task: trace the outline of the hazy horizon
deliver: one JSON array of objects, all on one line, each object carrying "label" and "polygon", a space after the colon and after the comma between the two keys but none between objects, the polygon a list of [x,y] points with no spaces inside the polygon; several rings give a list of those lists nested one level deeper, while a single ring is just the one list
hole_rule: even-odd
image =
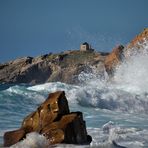
[{"label": "hazy horizon", "polygon": [[145,28],[148,27],[148,21],[147,17],[148,11],[147,7],[148,5],[148,0],[115,0],[111,1],[103,0],[81,0],[77,1],[71,0],[64,0],[60,1],[56,0],[21,0],[23,1],[17,0],[0,0],[0,63],[2,63],[19,57],[28,56],[36,56],[46,54],[51,52],[54,53],[61,52],[65,50],[78,49],[80,44],[84,42],[88,42],[98,51],[109,51],[118,44],[122,44],[125,45],[129,42],[139,33]]}]

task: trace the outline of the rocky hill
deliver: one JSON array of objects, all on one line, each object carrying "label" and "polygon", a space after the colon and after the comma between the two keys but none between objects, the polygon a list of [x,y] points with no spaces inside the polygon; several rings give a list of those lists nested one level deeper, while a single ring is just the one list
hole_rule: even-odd
[{"label": "rocky hill", "polygon": [[[94,73],[99,76],[103,77],[105,72],[106,72],[111,76],[112,76],[115,68],[124,58],[128,57],[129,53],[132,53],[136,48],[136,50],[140,49],[141,43],[145,42],[148,38],[148,28],[142,32],[142,33],[137,36],[126,46],[125,47],[121,45],[114,48],[112,52],[110,53],[105,53],[97,52],[94,50],[81,50],[67,51],[57,54],[48,54],[36,57],[35,58],[31,57],[27,57],[21,58],[2,64],[0,64],[0,82],[3,83],[21,83],[38,84],[48,82],[53,82],[57,81],[74,84],[75,83],[79,83],[79,81],[78,77],[81,72],[87,72]],[[82,47],[83,49],[85,45],[89,46],[85,43]]]},{"label": "rocky hill", "polygon": [[34,57],[26,57],[17,59],[0,65],[0,82],[7,83],[25,83],[36,84],[48,82],[52,82],[59,81],[67,83],[78,83],[78,76],[82,71],[86,72],[90,71],[88,72],[96,71],[94,72],[100,75],[103,75],[104,71],[104,60],[107,54],[108,53],[100,53],[92,51],[84,51],[76,50],[74,51],[70,51],[62,53],[56,54],[49,54],[33,58]]}]

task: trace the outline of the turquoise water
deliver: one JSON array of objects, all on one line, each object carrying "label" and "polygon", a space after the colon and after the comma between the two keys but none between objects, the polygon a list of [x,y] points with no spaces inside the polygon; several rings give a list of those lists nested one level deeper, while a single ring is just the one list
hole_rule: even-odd
[{"label": "turquoise water", "polygon": [[[49,92],[53,92],[57,90],[64,90],[68,99],[71,112],[72,111],[82,111],[84,115],[84,119],[86,120],[87,128],[88,133],[92,136],[93,140],[90,146],[108,147],[112,145],[111,141],[114,140],[119,144],[127,147],[132,148],[148,147],[148,120],[146,112],[143,105],[143,111],[137,109],[136,114],[134,111],[136,107],[131,107],[132,109],[127,110],[123,109],[122,103],[124,98],[120,99],[116,101],[120,107],[114,105],[115,101],[111,100],[114,98],[110,98],[109,101],[99,101],[105,97],[109,97],[106,93],[110,91],[108,85],[105,91],[104,86],[99,85],[104,88],[99,89],[94,85],[98,81],[92,82],[92,80],[90,85],[80,86],[75,86],[57,82],[55,83],[48,83],[40,85],[33,86],[21,85],[6,85],[1,85],[0,88],[1,89],[0,94],[0,143],[3,144],[3,135],[5,131],[13,130],[19,128],[24,117],[36,109],[37,106],[47,98]],[[122,96],[131,98],[130,94],[127,95],[127,93],[116,90],[116,94],[112,92],[112,97],[117,97],[119,92],[124,94],[121,95]],[[31,140],[40,139],[38,141],[43,142],[43,139],[37,135],[29,135],[27,139],[33,139]],[[32,141],[28,145],[29,140],[25,141],[25,139],[23,143],[20,147],[31,147]],[[65,145],[57,145],[57,147],[65,147]],[[108,129],[107,132],[105,127],[109,127],[109,131]],[[106,105],[110,102],[111,106]],[[132,94],[133,99],[136,96]],[[127,102],[127,106],[130,102]],[[103,94],[100,96],[101,92]],[[144,102],[147,103],[147,101]]]}]

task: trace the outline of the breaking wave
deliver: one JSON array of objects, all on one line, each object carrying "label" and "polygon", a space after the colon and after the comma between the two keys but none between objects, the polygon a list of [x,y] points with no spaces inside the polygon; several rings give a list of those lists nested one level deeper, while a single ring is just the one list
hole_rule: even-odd
[{"label": "breaking wave", "polygon": [[[130,113],[148,113],[148,79],[147,75],[148,71],[148,43],[141,48],[144,48],[143,52],[132,55],[117,68],[113,80],[112,78],[111,82],[105,73],[105,79],[101,79],[95,76],[97,75],[90,73],[86,73],[88,74],[82,72],[79,76],[79,80],[81,81],[81,85],[78,86],[74,85],[70,85],[59,82],[53,83],[48,83],[39,85],[31,86],[12,86],[5,90],[4,90],[2,95],[7,98],[8,96],[17,95],[17,97],[26,98],[32,98],[32,102],[37,101],[38,105],[40,103],[47,97],[48,93],[53,92],[59,90],[65,91],[68,99],[71,103],[78,104],[82,106],[99,108],[100,109],[105,109],[114,111],[118,111]],[[22,99],[22,101],[26,101],[26,99]],[[9,98],[7,101],[8,102]]]},{"label": "breaking wave", "polygon": [[[96,146],[108,148],[114,148],[116,144],[122,145],[131,148],[138,148],[148,146],[148,139],[147,141],[148,133],[148,120],[147,116],[148,110],[148,79],[147,75],[148,71],[148,44],[147,42],[142,46],[141,53],[138,52],[131,55],[117,68],[113,79],[109,80],[109,79],[106,73],[104,78],[102,79],[96,76],[95,73],[81,73],[79,76],[79,80],[81,81],[81,85],[72,85],[66,84],[59,82],[51,83],[47,83],[39,85],[32,86],[26,85],[9,85],[7,86],[3,84],[0,85],[0,141],[2,144],[2,137],[4,132],[8,130],[12,130],[20,127],[23,118],[29,113],[35,110],[38,105],[46,99],[49,93],[61,90],[61,91],[65,91],[69,104],[71,111],[75,111],[79,110],[83,112],[87,125],[89,134],[92,135],[93,139],[91,146],[94,147]],[[13,148],[22,147],[32,147],[32,145],[36,145],[36,147],[46,146],[46,140],[43,136],[36,133],[30,133],[23,141],[13,146]],[[76,147],[73,145],[56,145],[56,147]]]},{"label": "breaking wave", "polygon": [[[56,83],[47,83],[45,84],[28,87],[27,90],[38,92],[43,92],[47,94],[47,93],[52,92],[59,90],[64,90],[66,93],[67,97],[71,102],[76,103],[82,106],[93,107],[97,108],[110,110],[117,111],[132,113],[148,113],[148,79],[147,75],[148,71],[148,42],[145,42],[141,47],[141,49],[136,49],[132,55],[131,55],[118,67],[117,68],[113,79],[110,81],[106,73],[103,75],[105,75],[105,79],[101,79],[96,76],[95,74],[91,73],[84,73],[82,72],[79,76],[79,80],[81,81],[81,85],[78,86],[70,85],[58,82]],[[135,51],[139,51],[141,50],[141,52],[135,52]],[[133,50],[135,49],[131,49],[129,50]]]},{"label": "breaking wave", "polygon": [[93,135],[93,140],[90,146],[86,145],[82,145],[64,144],[59,144],[52,146],[50,146],[49,142],[44,136],[34,132],[27,134],[26,138],[25,139],[10,147],[11,148],[33,148],[31,147],[38,148],[47,148],[51,147],[62,148],[70,148],[68,147],[77,148],[87,148],[91,147],[108,148],[140,148],[144,147],[144,141],[147,141],[148,131],[148,130],[142,130],[134,128],[126,128],[115,125],[113,122],[109,121],[109,122],[105,124],[100,128],[89,128],[87,129],[89,134],[92,135]]},{"label": "breaking wave", "polygon": [[33,132],[29,134],[27,134],[25,139],[10,147],[11,148],[47,148],[49,146],[48,142],[44,136],[43,135],[39,135],[38,133]]}]

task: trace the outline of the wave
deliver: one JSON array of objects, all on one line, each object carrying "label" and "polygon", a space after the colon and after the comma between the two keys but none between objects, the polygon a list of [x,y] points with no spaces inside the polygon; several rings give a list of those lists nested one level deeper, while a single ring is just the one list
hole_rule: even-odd
[{"label": "wave", "polygon": [[127,90],[122,89],[123,86],[122,86],[118,84],[109,83],[105,81],[96,80],[92,80],[87,82],[87,84],[79,86],[70,85],[58,82],[54,83],[48,83],[40,85],[33,86],[27,87],[13,86],[9,88],[1,93],[1,97],[6,99],[0,100],[4,102],[2,104],[2,108],[6,103],[8,108],[10,108],[14,105],[19,102],[22,107],[22,108],[26,106],[28,109],[28,104],[30,104],[30,108],[34,107],[42,102],[47,98],[48,94],[52,92],[61,90],[66,92],[66,96],[68,100],[70,105],[77,105],[77,104],[81,106],[88,107],[93,107],[101,109],[105,109],[109,110],[116,111],[131,113],[148,113],[148,95],[146,92],[142,93],[138,93],[130,92],[127,87]]},{"label": "wave", "polygon": [[[59,82],[51,83],[47,83],[39,85],[32,86],[20,85],[10,86],[9,88],[2,90],[0,94],[0,98],[5,98],[5,101],[10,105],[15,103],[16,100],[23,104],[26,104],[26,101],[32,101],[32,104],[38,104],[44,101],[49,93],[60,90],[65,91],[67,97],[71,104],[77,104],[82,106],[99,108],[102,109],[132,113],[148,113],[148,79],[147,75],[148,71],[148,42],[145,42],[143,46],[141,47],[143,52],[139,53],[139,52],[133,54],[129,56],[127,60],[125,61],[117,68],[113,79],[110,81],[106,73],[104,78],[98,77],[92,73],[82,73],[78,76],[82,84],[77,86],[75,85],[70,85]],[[16,98],[21,98],[21,102],[19,99]],[[3,102],[4,104],[4,99]]]},{"label": "wave", "polygon": [[33,133],[27,134],[25,139],[20,142],[19,142],[16,144],[10,147],[11,148],[34,148],[32,147],[37,148],[46,148],[50,145],[49,144],[45,137],[44,136],[34,132]]},{"label": "wave", "polygon": [[[110,148],[127,148],[125,147],[132,148],[142,148],[147,141],[148,131],[134,128],[123,128],[114,124],[115,125],[110,126],[110,123],[112,122],[108,122],[100,128],[89,128],[87,129],[89,134],[92,135],[93,135],[93,140],[90,145],[84,145],[78,146],[80,145],[64,144],[59,144],[52,146],[50,146],[50,143],[44,136],[34,132],[32,133],[27,134],[26,138],[23,140],[12,146],[10,147],[13,148],[19,148],[17,147],[26,148],[30,148],[34,147],[39,148],[51,147],[62,148],[69,147],[76,148],[83,147],[81,148],[91,147]],[[108,132],[105,131],[105,126],[107,127],[108,125]]]},{"label": "wave", "polygon": [[[23,85],[0,85],[0,124],[1,128],[0,133],[0,141],[2,140],[2,136],[5,131],[14,129],[19,128],[23,118],[28,114],[34,110],[37,106],[47,98],[48,94],[52,92],[61,90],[66,92],[66,96],[68,100],[71,111],[77,111],[78,109],[83,112],[85,117],[88,129],[88,134],[93,136],[93,140],[90,147],[111,148],[117,147],[117,145],[124,146],[130,148],[135,148],[148,147],[148,122],[147,118],[148,108],[148,79],[147,75],[148,69],[147,62],[148,64],[148,55],[146,51],[142,52],[144,53],[139,53],[132,55],[118,67],[117,67],[114,78],[110,81],[106,73],[103,79],[97,76],[93,73],[82,73],[78,76],[82,83],[79,85],[73,85],[65,84],[60,82],[48,83],[33,86]],[[13,148],[22,147],[32,147],[32,145],[38,147],[46,147],[47,141],[43,136],[36,133],[30,133],[24,140],[17,144],[13,146]],[[79,147],[74,145],[63,145],[55,145],[55,147]],[[111,121],[105,124],[108,120],[112,120]],[[143,48],[147,47],[146,43]],[[105,125],[101,127],[104,123]]]}]

